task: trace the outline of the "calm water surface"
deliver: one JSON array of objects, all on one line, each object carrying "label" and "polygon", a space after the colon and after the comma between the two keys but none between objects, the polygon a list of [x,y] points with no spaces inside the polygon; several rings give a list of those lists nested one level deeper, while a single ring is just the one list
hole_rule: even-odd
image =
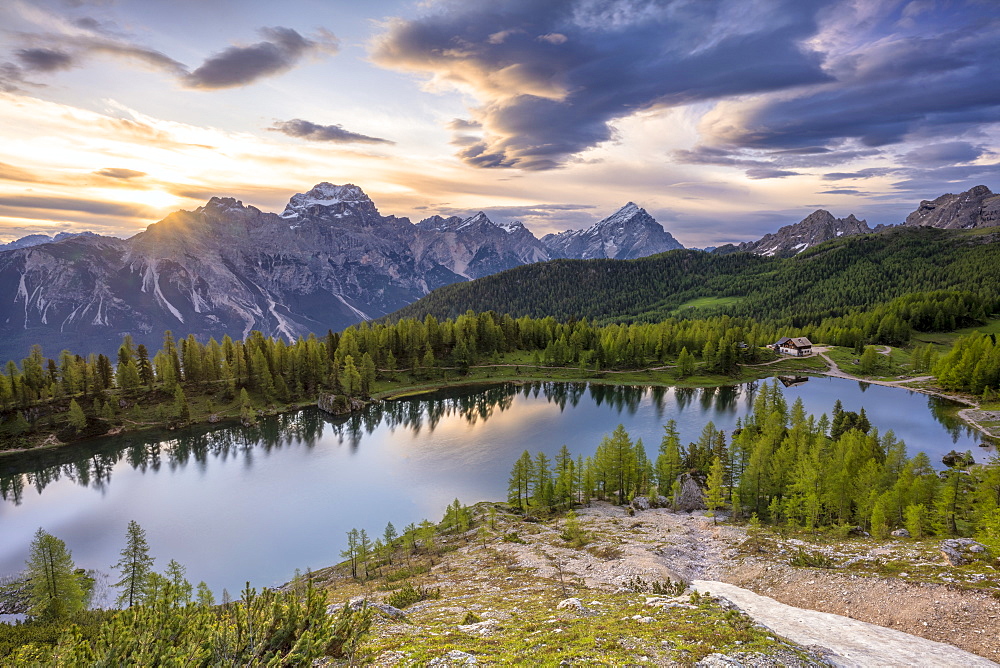
[{"label": "calm water surface", "polygon": [[[654,458],[667,419],[677,420],[683,442],[696,440],[708,420],[727,431],[750,409],[755,385],[706,389],[636,388],[552,383],[454,389],[410,399],[383,402],[345,420],[333,420],[313,409],[266,420],[254,428],[200,426],[177,432],[102,439],[64,451],[0,461],[0,575],[21,570],[33,533],[40,527],[66,541],[78,566],[109,571],[123,545],[127,522],[133,518],[144,527],[159,569],[173,558],[187,566],[191,582],[206,581],[218,595],[225,587],[235,595],[247,580],[258,587],[288,581],[296,568],[319,568],[339,561],[348,529],[364,528],[375,538],[391,520],[399,531],[410,522],[441,519],[445,506],[457,497],[465,503],[504,498],[511,464],[524,449],[554,454],[566,443],[574,454],[592,455],[601,437],[622,422]],[[838,397],[848,411],[865,408],[872,423],[884,432],[890,428],[907,443],[910,455],[925,450],[936,464],[949,449],[971,450],[979,462],[987,456],[971,432],[945,413],[946,403],[917,393],[832,378],[814,378],[783,390],[789,404],[801,396],[808,413],[829,412]]]}]

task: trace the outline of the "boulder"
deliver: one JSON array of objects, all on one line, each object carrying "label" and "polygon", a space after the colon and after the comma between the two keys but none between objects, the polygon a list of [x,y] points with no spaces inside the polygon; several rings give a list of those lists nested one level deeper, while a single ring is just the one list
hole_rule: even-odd
[{"label": "boulder", "polygon": [[704,498],[704,494],[700,486],[691,474],[686,473],[679,476],[680,486],[680,490],[675,501],[676,510],[683,512],[688,512],[706,509]]},{"label": "boulder", "polygon": [[371,608],[377,610],[390,617],[397,618],[401,618],[405,617],[405,612],[393,606],[383,603],[376,602],[368,600],[363,596],[353,597],[348,603],[331,604],[327,608],[327,614],[332,615],[337,614],[346,606],[353,610],[359,610],[366,604]]},{"label": "boulder", "polygon": [[903,538],[907,538],[911,537],[910,532],[904,528],[893,530],[890,534],[892,537]]},{"label": "boulder", "polygon": [[586,609],[582,602],[579,598],[567,598],[557,604],[556,609],[568,609],[580,611],[585,611]]},{"label": "boulder", "polygon": [[500,622],[495,619],[488,619],[483,621],[471,624],[463,625],[459,625],[458,629],[463,632],[478,635],[484,637],[492,635],[500,629]]},{"label": "boulder", "polygon": [[431,666],[455,666],[476,665],[477,661],[474,655],[457,650],[452,650],[443,656],[432,660],[426,665]]},{"label": "boulder", "polygon": [[969,538],[957,538],[953,539],[947,539],[942,542],[939,548],[942,555],[950,566],[960,566],[972,561],[979,559],[985,554],[986,550],[985,546]]},{"label": "boulder", "polygon": [[642,511],[649,510],[652,506],[650,499],[644,496],[638,496],[633,499],[631,503],[631,507],[635,510]]},{"label": "boulder", "polygon": [[319,395],[317,402],[317,407],[325,412],[334,415],[345,415],[364,407],[364,402],[359,399],[340,394],[332,394],[324,393]]}]

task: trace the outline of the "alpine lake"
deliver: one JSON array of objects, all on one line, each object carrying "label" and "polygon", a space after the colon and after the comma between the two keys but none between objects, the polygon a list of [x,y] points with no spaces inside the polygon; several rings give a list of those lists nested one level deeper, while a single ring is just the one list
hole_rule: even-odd
[{"label": "alpine lake", "polygon": [[[96,439],[62,449],[0,457],[0,577],[22,571],[33,534],[40,527],[65,541],[78,567],[111,573],[124,544],[127,522],[135,519],[146,531],[157,571],[174,558],[186,567],[190,582],[205,581],[219,598],[224,589],[236,597],[247,581],[257,587],[278,585],[291,579],[296,569],[319,568],[338,562],[350,528],[364,528],[374,539],[391,520],[397,530],[423,519],[438,521],[449,503],[505,499],[510,466],[525,449],[554,456],[564,443],[574,455],[592,456],[601,438],[622,422],[633,439],[642,439],[649,458],[655,459],[666,421],[676,420],[683,444],[697,440],[707,421],[730,433],[739,418],[749,413],[760,383],[697,389],[551,382],[451,388],[408,398],[376,402],[345,418],[334,418],[314,408],[264,419],[257,425],[199,425],[175,431],[149,432]],[[846,411],[864,410],[880,434],[890,430],[907,444],[908,456],[923,450],[937,467],[949,450],[970,451],[980,463],[993,455],[956,415],[952,402],[906,390],[832,378],[784,379],[783,393],[789,406],[800,397],[808,414],[829,414],[838,398]]]}]

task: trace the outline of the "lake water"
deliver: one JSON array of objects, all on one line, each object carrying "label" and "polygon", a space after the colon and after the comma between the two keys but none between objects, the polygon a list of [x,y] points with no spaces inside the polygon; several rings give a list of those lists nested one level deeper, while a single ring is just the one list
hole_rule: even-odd
[{"label": "lake water", "polygon": [[[365,528],[374,539],[391,520],[397,529],[426,518],[438,521],[453,498],[466,503],[505,499],[508,471],[524,449],[554,454],[566,443],[574,454],[592,455],[601,437],[622,422],[654,458],[667,420],[676,419],[684,443],[697,439],[706,421],[728,431],[750,409],[756,385],[703,389],[641,388],[551,383],[452,389],[414,398],[377,403],[347,419],[334,420],[314,409],[264,420],[259,426],[197,426],[182,431],[101,439],[41,455],[0,458],[0,575],[21,570],[34,532],[40,527],[64,540],[79,567],[109,571],[123,546],[127,522],[133,518],[145,529],[158,569],[174,558],[186,566],[191,582],[206,581],[219,596],[225,587],[235,596],[247,580],[257,587],[288,581],[296,568],[318,568],[338,562],[350,528]],[[809,413],[829,413],[838,397],[846,410],[864,409],[880,432],[891,429],[907,443],[910,455],[925,450],[936,465],[949,449],[971,450],[979,462],[988,456],[972,433],[944,411],[945,402],[905,390],[830,378],[816,378],[783,389],[789,405],[800,396]]]}]

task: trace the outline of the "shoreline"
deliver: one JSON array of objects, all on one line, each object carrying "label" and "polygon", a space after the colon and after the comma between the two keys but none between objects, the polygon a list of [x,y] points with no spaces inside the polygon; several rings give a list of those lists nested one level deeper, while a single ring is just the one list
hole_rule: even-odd
[{"label": "shoreline", "polygon": [[[676,367],[670,365],[631,370],[616,370],[588,371],[578,377],[573,377],[574,368],[508,364],[475,365],[468,368],[483,370],[494,369],[527,368],[551,371],[547,373],[520,373],[509,376],[462,377],[451,380],[444,378],[410,384],[397,388],[384,389],[372,394],[364,403],[417,397],[443,389],[504,383],[561,382],[567,383],[580,382],[615,386],[620,385],[659,387],[698,388],[731,386],[787,375],[836,378],[903,389],[966,405],[955,414],[968,426],[990,441],[996,441],[997,437],[966,413],[979,410],[979,404],[973,397],[946,394],[940,390],[923,387],[911,387],[905,384],[917,379],[890,381],[865,379],[841,371],[834,362],[821,353],[803,358],[786,358],[755,365],[741,365],[741,369],[748,373],[738,378],[717,376],[691,376],[693,380],[656,377]],[[148,424],[132,429],[119,426],[105,433],[69,441],[59,441],[51,431],[38,446],[0,451],[0,463],[7,457],[24,456],[33,453],[43,454],[89,443],[101,438],[147,433],[157,430],[169,431],[212,424],[221,424],[240,420],[240,416],[215,413],[203,419],[194,420],[180,426],[173,426],[169,423]],[[306,403],[294,402],[258,412],[258,417],[262,417],[292,413],[317,404],[314,400]],[[818,359],[824,359],[829,365],[825,371],[807,367],[795,369],[794,362]],[[788,363],[788,367],[780,369],[769,368],[781,363]],[[443,371],[455,370],[459,367],[437,367]]]}]

